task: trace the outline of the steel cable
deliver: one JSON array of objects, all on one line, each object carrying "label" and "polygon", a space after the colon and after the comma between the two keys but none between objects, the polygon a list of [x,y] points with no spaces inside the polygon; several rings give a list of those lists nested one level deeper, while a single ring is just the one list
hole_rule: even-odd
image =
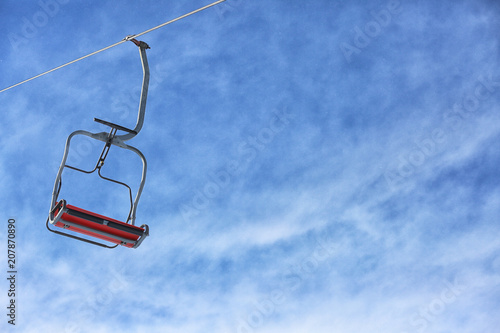
[{"label": "steel cable", "polygon": [[132,39],[143,35],[177,21],[199,12],[216,5],[227,0],[219,0],[217,1],[193,11],[161,24],[138,34],[133,35],[125,37],[124,39],[118,42],[94,52],[54,68],[42,73],[20,82],[3,89],[0,92],[1,93],[15,87],[35,79],[67,66],[89,57],[114,47]]}]

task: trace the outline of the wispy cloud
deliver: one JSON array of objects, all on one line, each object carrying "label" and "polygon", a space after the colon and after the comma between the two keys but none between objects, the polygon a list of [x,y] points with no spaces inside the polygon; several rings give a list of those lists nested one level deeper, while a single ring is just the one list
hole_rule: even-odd
[{"label": "wispy cloud", "polygon": [[[497,326],[500,245],[496,239],[500,199],[498,170],[500,129],[496,108],[500,100],[496,17],[500,8],[491,1],[432,2],[378,1],[369,4],[325,1],[297,2],[227,1],[222,5],[143,37],[152,46],[148,53],[152,76],[144,129],[131,143],[145,153],[149,167],[145,190],[138,209],[138,224],[149,223],[150,235],[136,251],[122,248],[108,251],[48,233],[44,227],[55,177],[68,134],[75,130],[103,131],[91,118],[104,118],[130,127],[136,119],[142,73],[136,48],[128,44],[1,94],[2,107],[0,168],[3,216],[16,218],[19,268],[18,325],[10,327],[5,320],[0,331],[108,332],[111,328],[131,332],[407,332],[493,332]],[[46,0],[22,9],[13,3],[2,1],[0,14],[7,50],[0,58],[2,87],[9,85],[204,5],[202,0],[181,4],[133,3],[84,5]],[[118,188],[106,186],[91,176],[65,173],[62,194],[102,213],[119,216],[127,204]],[[131,183],[135,192],[141,164],[113,146],[103,172]],[[24,16],[29,20],[43,11],[48,19],[35,36],[15,49],[9,46],[8,33],[21,33]],[[92,166],[102,147],[83,138],[72,145],[71,163]],[[347,58],[340,48],[347,43],[358,49]],[[60,11],[52,16],[43,7],[57,4]]]}]

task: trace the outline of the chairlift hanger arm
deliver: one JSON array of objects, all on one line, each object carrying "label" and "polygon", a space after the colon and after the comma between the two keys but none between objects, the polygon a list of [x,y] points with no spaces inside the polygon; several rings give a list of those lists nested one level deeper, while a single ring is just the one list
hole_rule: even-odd
[{"label": "chairlift hanger arm", "polygon": [[150,72],[146,53],[146,49],[150,48],[148,44],[142,41],[139,41],[134,38],[133,39],[134,35],[125,37],[125,40],[131,41],[139,47],[140,54],[141,58],[141,62],[143,70],[143,77],[139,107],[138,115],[136,124],[134,129],[129,129],[119,125],[106,121],[94,117],[94,121],[98,122],[116,129],[127,132],[127,134],[117,135],[113,137],[112,143],[115,144],[124,142],[131,139],[137,135],[143,127],[147,98],[150,76]]}]

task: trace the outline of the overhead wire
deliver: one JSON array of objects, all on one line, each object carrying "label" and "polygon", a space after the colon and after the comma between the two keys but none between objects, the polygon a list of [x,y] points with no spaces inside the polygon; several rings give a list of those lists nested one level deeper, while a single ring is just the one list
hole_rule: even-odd
[{"label": "overhead wire", "polygon": [[40,77],[72,64],[82,60],[114,47],[132,39],[138,37],[175,22],[192,15],[214,6],[226,1],[227,0],[219,0],[207,5],[202,7],[183,15],[176,18],[163,23],[147,30],[138,34],[132,35],[126,37],[122,40],[118,42],[106,47],[91,53],[69,62],[54,68],[42,73],[20,82],[3,89],[0,92],[1,93],[8,90]]}]

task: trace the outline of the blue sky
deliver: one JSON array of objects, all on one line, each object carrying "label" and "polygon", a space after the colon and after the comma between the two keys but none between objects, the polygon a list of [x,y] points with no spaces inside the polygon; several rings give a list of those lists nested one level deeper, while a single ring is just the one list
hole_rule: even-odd
[{"label": "blue sky", "polygon": [[[229,0],[225,3],[140,37],[152,47],[148,50],[151,78],[144,128],[129,144],[138,147],[149,161],[147,181],[137,212],[137,224],[148,223],[151,234],[138,249],[106,250],[51,234],[44,228],[54,181],[68,134],[81,128],[95,133],[105,129],[92,121],[94,116],[131,127],[135,124],[142,73],[137,48],[129,42],[0,94],[2,108],[0,162],[2,228],[0,242],[5,250],[8,218],[16,218],[18,270],[17,325],[13,329],[3,314],[0,331],[35,332],[262,332],[377,332],[400,333],[496,332],[499,326],[500,292],[500,173],[500,136],[499,3],[485,0],[439,1],[297,1]],[[210,3],[202,0],[156,1],[4,1],[0,2],[0,28],[3,32],[0,56],[1,89]],[[69,172],[64,174],[62,195],[71,203],[121,220],[127,213],[127,197],[121,188],[100,182],[96,178]],[[130,183],[136,191],[140,175],[140,162],[133,156],[112,147],[104,173]],[[101,150],[98,144],[84,139],[75,142],[70,161],[82,167],[92,165]],[[2,278],[1,304],[7,307],[7,280]]]}]

